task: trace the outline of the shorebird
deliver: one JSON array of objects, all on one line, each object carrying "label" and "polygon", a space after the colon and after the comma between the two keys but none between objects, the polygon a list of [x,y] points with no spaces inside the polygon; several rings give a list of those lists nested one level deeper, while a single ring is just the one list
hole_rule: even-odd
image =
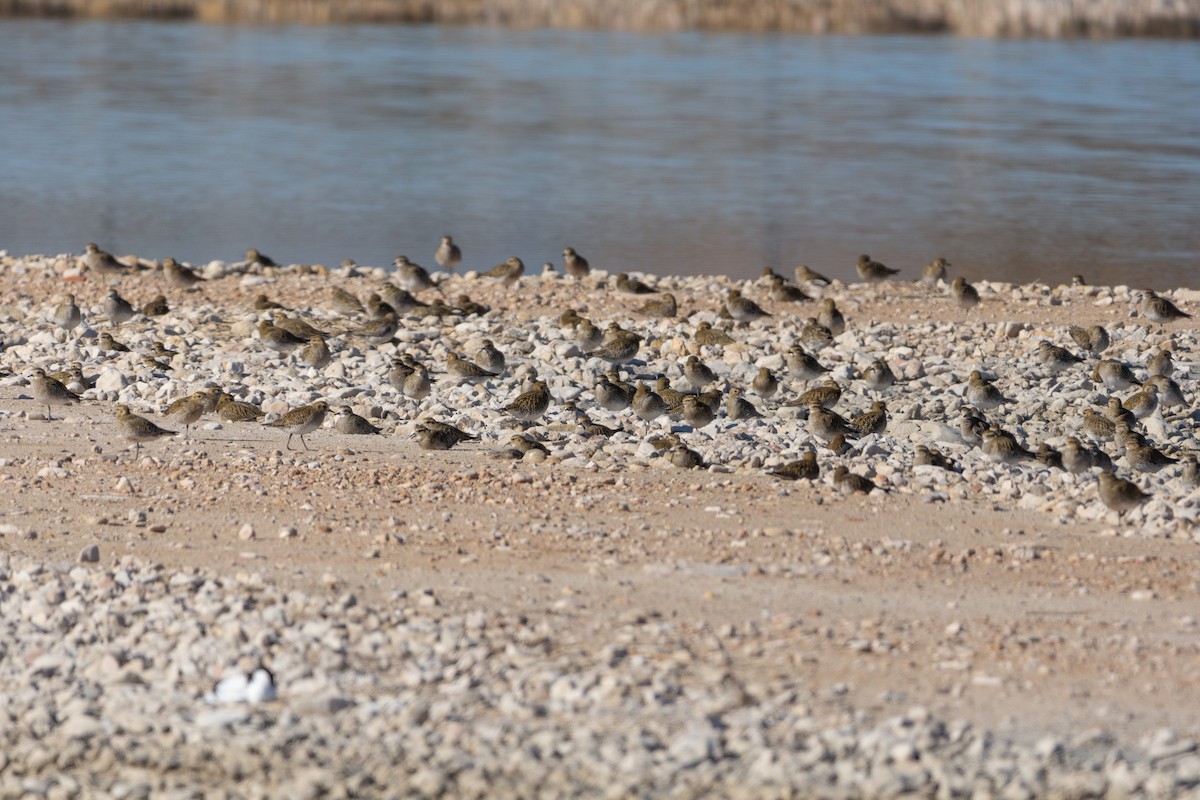
[{"label": "shorebird", "polygon": [[524,422],[533,422],[540,418],[548,409],[551,402],[552,396],[547,383],[541,379],[534,383],[532,387],[519,395],[503,409],[511,415]]},{"label": "shorebird", "polygon": [[737,288],[730,290],[725,300],[725,307],[731,317],[738,322],[749,322],[763,318],[772,316],[752,300],[743,296]]},{"label": "shorebird", "polygon": [[863,476],[851,472],[844,466],[837,466],[832,475],[832,479],[835,485],[839,487],[844,494],[862,493],[867,494],[877,488],[873,481]]},{"label": "shorebird", "polygon": [[832,330],[821,323],[815,318],[809,317],[805,321],[799,333],[799,341],[803,346],[819,351],[833,344],[834,334]]},{"label": "shorebird", "polygon": [[1109,508],[1116,511],[1121,515],[1126,511],[1133,509],[1149,500],[1151,496],[1144,492],[1135,484],[1127,480],[1120,478],[1109,472],[1100,472],[1098,479],[1098,494],[1102,502]]},{"label": "shorebird", "polygon": [[874,434],[881,434],[887,429],[888,419],[886,405],[883,401],[875,401],[869,410],[852,418],[850,422],[851,427],[862,437]]},{"label": "shorebird", "polygon": [[256,405],[252,403],[235,399],[227,393],[221,392],[218,397],[216,411],[219,418],[229,422],[241,422],[256,421],[264,416],[264,412]]},{"label": "shorebird", "polygon": [[515,256],[511,256],[503,262],[482,273],[483,277],[495,279],[504,285],[509,286],[517,282],[524,272],[524,265],[521,259]]},{"label": "shorebird", "polygon": [[990,410],[1002,404],[1016,402],[1006,396],[990,382],[983,378],[980,370],[973,370],[970,374],[964,396],[967,402],[974,407],[985,410]]},{"label": "shorebird", "polygon": [[254,248],[249,248],[246,252],[245,257],[245,261],[250,264],[256,264],[263,267],[275,267],[279,266],[275,260]]},{"label": "shorebird", "polygon": [[398,314],[410,314],[428,308],[428,304],[415,297],[412,293],[389,282],[385,282],[378,287],[378,296]]},{"label": "shorebird", "polygon": [[120,275],[129,274],[134,271],[131,267],[119,261],[109,253],[100,249],[95,243],[88,243],[85,247],[85,253],[82,259],[84,266],[87,270],[106,275]]},{"label": "shorebird", "polygon": [[412,262],[403,254],[394,258],[395,274],[400,287],[414,294],[437,287],[426,269],[419,265]]},{"label": "shorebird", "polygon": [[1171,349],[1163,348],[1148,359],[1146,367],[1148,375],[1152,377],[1170,377],[1174,372],[1175,367],[1173,359],[1173,355]]},{"label": "shorebird", "polygon": [[169,284],[182,288],[192,288],[206,281],[189,268],[179,263],[172,257],[163,258],[163,272]]},{"label": "shorebird", "polygon": [[862,372],[862,379],[868,388],[875,391],[881,391],[894,385],[896,381],[896,376],[886,361],[882,359],[876,359]]},{"label": "shorebird", "polygon": [[1178,383],[1166,375],[1150,375],[1143,384],[1147,386],[1154,386],[1157,391],[1160,410],[1175,407],[1185,407],[1189,405]]},{"label": "shorebird", "polygon": [[380,429],[365,418],[355,413],[350,408],[340,407],[334,421],[334,429],[339,433],[350,435],[375,435],[381,433]]},{"label": "shorebird", "polygon": [[923,268],[922,273],[921,282],[928,284],[935,284],[946,279],[947,275],[947,268],[952,265],[943,257],[938,257]]},{"label": "shorebird", "polygon": [[503,372],[506,366],[506,359],[503,353],[496,347],[491,339],[483,339],[474,355],[474,362],[483,368],[495,374],[499,374]]},{"label": "shorebird", "polygon": [[720,345],[722,346],[734,344],[735,340],[722,330],[714,328],[710,322],[702,321],[697,324],[693,337],[697,343],[703,346],[708,345]]},{"label": "shorebird", "polygon": [[1155,384],[1145,383],[1141,391],[1126,399],[1122,405],[1134,415],[1136,419],[1140,420],[1152,415],[1159,406],[1158,389]]},{"label": "shorebird", "polygon": [[669,408],[666,402],[654,391],[643,384],[637,387],[631,399],[631,406],[635,414],[645,422],[650,422],[668,412]]},{"label": "shorebird", "polygon": [[1115,434],[1115,426],[1114,422],[1091,408],[1084,408],[1082,415],[1082,428],[1085,433],[1094,440],[1103,441],[1112,440]]},{"label": "shorebird", "polygon": [[1088,471],[1094,466],[1093,451],[1085,446],[1075,437],[1069,437],[1061,452],[1061,460],[1064,468],[1069,472],[1077,474]]},{"label": "shorebird", "polygon": [[829,278],[805,265],[801,264],[794,267],[794,276],[797,284],[812,283],[819,286],[829,286],[831,282]]},{"label": "shorebird", "polygon": [[695,431],[705,427],[713,422],[715,418],[715,414],[711,408],[694,395],[685,395],[683,399],[682,417]]},{"label": "shorebird", "polygon": [[755,418],[760,418],[764,415],[749,401],[744,398],[740,387],[733,387],[726,398],[726,414],[728,419],[736,421]]},{"label": "shorebird", "polygon": [[819,478],[820,471],[815,451],[809,450],[803,453],[799,459],[792,461],[772,470],[769,474],[788,480],[815,480]]},{"label": "shorebird", "polygon": [[166,297],[160,293],[143,305],[142,310],[143,315],[150,317],[165,316],[170,310]]},{"label": "shorebird", "polygon": [[788,373],[797,379],[805,381],[811,381],[831,371],[819,363],[817,359],[806,351],[803,347],[797,344],[790,347],[785,356],[785,361]]},{"label": "shorebird", "polygon": [[580,322],[574,326],[575,339],[581,350],[585,353],[590,353],[603,345],[604,332],[589,319],[581,318]]},{"label": "shorebird", "polygon": [[71,405],[79,401],[79,396],[69,390],[61,381],[48,375],[41,368],[34,368],[31,374],[30,383],[35,401],[41,405],[45,405],[47,409],[47,421],[53,420],[51,407]]},{"label": "shorebird", "polygon": [[1039,445],[1038,449],[1035,453],[1035,457],[1038,462],[1052,469],[1064,469],[1062,453],[1053,448],[1047,443],[1044,442]]},{"label": "shorebird", "polygon": [[804,292],[800,287],[787,283],[782,276],[772,274],[769,279],[768,298],[775,302],[806,302],[812,299],[809,295]]},{"label": "shorebird", "polygon": [[1053,374],[1057,374],[1083,362],[1082,358],[1074,355],[1064,348],[1053,344],[1045,339],[1039,343],[1037,350],[1037,357],[1041,364]]},{"label": "shorebird", "polygon": [[190,426],[198,422],[203,415],[209,408],[210,399],[215,403],[215,398],[210,398],[210,391],[202,391],[193,393],[172,402],[165,410],[164,416],[179,424],[183,424],[185,428],[185,438],[187,438],[190,431]]},{"label": "shorebird", "polygon": [[647,294],[654,293],[657,291],[640,280],[632,277],[626,273],[619,273],[615,280],[616,289],[621,292],[632,294]]},{"label": "shorebird", "polygon": [[833,298],[826,297],[822,301],[822,306],[816,320],[819,324],[829,330],[834,337],[841,335],[845,330],[845,317],[837,307]]},{"label": "shorebird", "polygon": [[296,348],[305,344],[307,340],[269,322],[265,320],[259,322],[257,329],[260,341],[269,349],[282,353],[289,353]]},{"label": "shorebird", "polygon": [[337,313],[344,316],[357,316],[365,313],[365,309],[359,298],[342,287],[336,285],[330,289],[330,303],[333,310]]},{"label": "shorebird", "polygon": [[754,392],[765,399],[769,398],[776,394],[779,386],[779,381],[769,368],[765,367],[760,367],[754,379],[752,380],[751,387]]},{"label": "shorebird", "polygon": [[346,333],[358,336],[372,344],[381,345],[392,341],[399,327],[398,319],[394,313],[387,313],[380,317],[368,320],[357,329]]},{"label": "shorebird", "polygon": [[982,434],[989,426],[986,420],[969,407],[964,406],[960,412],[959,433],[965,444],[973,446],[982,444]]},{"label": "shorebird", "polygon": [[916,447],[913,462],[915,466],[931,466],[942,469],[953,471],[957,469],[957,464],[940,451],[936,449],[922,444]]},{"label": "shorebird", "polygon": [[1183,465],[1181,472],[1181,478],[1186,486],[1193,488],[1200,487],[1200,462],[1194,454],[1182,459]]},{"label": "shorebird", "polygon": [[491,306],[473,301],[468,295],[461,293],[456,296],[453,306],[465,316],[482,316],[487,314],[492,310]]},{"label": "shorebird", "polygon": [[581,256],[571,247],[567,247],[563,249],[564,271],[565,273],[577,279],[582,279],[588,276],[590,270],[590,266],[587,260]]},{"label": "shorebird", "polygon": [[478,436],[468,433],[450,424],[433,420],[423,420],[417,423],[415,431],[421,449],[428,450],[448,450],[463,441],[476,440]]},{"label": "shorebird", "polygon": [[872,260],[869,255],[864,254],[859,256],[856,265],[856,271],[861,281],[869,283],[877,283],[899,273],[899,269],[890,268],[879,262]]},{"label": "shorebird", "polygon": [[677,313],[678,308],[675,296],[670,293],[664,293],[658,298],[650,300],[633,310],[633,313],[645,316],[667,318],[674,317]]},{"label": "shorebird", "polygon": [[635,333],[621,329],[616,322],[610,324],[603,344],[587,352],[590,357],[597,357],[616,365],[624,364],[636,358],[643,337]]},{"label": "shorebird", "polygon": [[835,412],[826,409],[819,402],[815,401],[809,404],[809,413],[807,426],[810,433],[826,442],[831,441],[835,436],[840,435],[844,437],[857,439],[859,435],[849,424],[845,419]]},{"label": "shorebird", "polygon": [[258,311],[279,310],[287,310],[285,306],[272,300],[265,294],[258,294],[255,299],[253,306],[254,310]]},{"label": "shorebird", "polygon": [[1126,389],[1133,385],[1138,384],[1138,380],[1130,367],[1123,362],[1113,359],[1105,359],[1098,362],[1092,372],[1092,381],[1101,382],[1111,391]]},{"label": "shorebird", "polygon": [[106,298],[104,305],[104,314],[112,325],[118,325],[128,321],[137,313],[134,307],[115,289],[111,289]]},{"label": "shorebird", "polygon": [[1170,301],[1161,297],[1149,289],[1145,289],[1142,293],[1139,311],[1145,318],[1157,323],[1166,323],[1181,319],[1191,318],[1190,314],[1182,311]]},{"label": "shorebird", "polygon": [[62,302],[53,309],[50,320],[53,324],[69,332],[81,324],[82,316],[80,308],[76,303],[75,294],[67,294]]},{"label": "shorebird", "polygon": [[117,340],[107,331],[99,332],[99,340],[101,348],[108,352],[130,352],[130,348]]},{"label": "shorebird", "polygon": [[695,355],[689,355],[685,362],[683,369],[683,375],[693,389],[699,391],[717,379],[716,373]]},{"label": "shorebird", "polygon": [[455,243],[450,235],[443,235],[441,239],[440,243],[435,253],[435,261],[440,266],[448,271],[452,271],[461,263],[462,255],[460,247]]},{"label": "shorebird", "polygon": [[1005,431],[993,427],[984,431],[982,435],[984,453],[992,460],[999,463],[1014,464],[1019,462],[1036,460],[1035,454],[1020,445],[1014,437]]},{"label": "shorebird", "polygon": [[1110,338],[1106,329],[1100,325],[1093,325],[1088,327],[1068,326],[1068,334],[1078,345],[1092,355],[1097,355],[1103,352],[1110,345]]},{"label": "shorebird", "polygon": [[289,433],[286,448],[290,450],[290,443],[293,436],[299,436],[301,442],[305,449],[309,449],[304,436],[320,427],[324,421],[329,407],[327,402],[322,399],[311,404],[290,410],[271,422],[265,424],[269,427],[279,428]]},{"label": "shorebird", "polygon": [[1130,442],[1125,446],[1125,457],[1130,467],[1138,472],[1157,473],[1165,467],[1178,463],[1178,460],[1167,455],[1147,443]]},{"label": "shorebird", "polygon": [[615,412],[629,407],[634,397],[634,390],[611,381],[607,376],[601,376],[596,382],[593,391],[597,404],[607,410]]},{"label": "shorebird", "polygon": [[682,443],[677,443],[668,451],[668,457],[671,463],[678,468],[687,469],[700,468],[704,467],[704,461],[702,456]]},{"label": "shorebird", "polygon": [[135,459],[140,453],[140,443],[156,440],[163,437],[176,435],[176,431],[166,430],[149,420],[131,412],[127,405],[119,404],[116,409],[116,420],[119,431],[123,438],[135,443]]},{"label": "shorebird", "polygon": [[395,308],[383,300],[379,293],[371,293],[368,297],[364,307],[369,318],[377,319],[387,314],[397,315],[397,312]]},{"label": "shorebird", "polygon": [[679,406],[681,412],[685,393],[677,390],[671,387],[669,378],[665,376],[661,376],[655,380],[654,390],[663,400],[672,411],[668,412],[674,414],[675,407]]},{"label": "shorebird", "polygon": [[953,298],[958,306],[962,309],[967,310],[976,306],[980,303],[980,297],[977,290],[965,280],[962,276],[958,276],[952,281],[950,289]]},{"label": "shorebird", "polygon": [[495,377],[493,372],[455,353],[447,353],[446,368],[447,375],[459,383],[479,383]]},{"label": "shorebird", "polygon": [[827,380],[822,384],[804,392],[795,401],[790,401],[787,405],[800,406],[808,406],[815,403],[826,409],[832,408],[840,399],[842,395],[842,390],[839,384],[833,380]]}]

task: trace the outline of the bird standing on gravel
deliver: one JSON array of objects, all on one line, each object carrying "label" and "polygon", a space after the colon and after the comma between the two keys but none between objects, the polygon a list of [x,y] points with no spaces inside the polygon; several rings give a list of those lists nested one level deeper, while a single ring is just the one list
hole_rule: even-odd
[{"label": "bird standing on gravel", "polygon": [[1145,289],[1143,293],[1139,309],[1142,316],[1154,322],[1166,323],[1181,319],[1191,318],[1191,315],[1181,310],[1170,301],[1158,295],[1150,289]]},{"label": "bird standing on gravel", "polygon": [[771,316],[755,302],[743,296],[739,289],[730,289],[725,301],[725,307],[731,317],[738,322],[749,322]]},{"label": "bird standing on gravel", "polygon": [[119,404],[116,410],[116,418],[118,429],[124,439],[135,443],[135,459],[140,453],[140,443],[153,441],[163,437],[176,435],[176,431],[166,430],[149,420],[131,412],[127,405]]},{"label": "bird standing on gravel", "polygon": [[877,283],[885,280],[894,275],[898,274],[901,270],[891,268],[877,261],[872,260],[869,255],[864,254],[859,256],[856,265],[856,271],[861,281],[869,283]]},{"label": "bird standing on gravel", "polygon": [[45,405],[47,409],[47,421],[52,420],[51,407],[71,405],[80,400],[79,396],[72,392],[60,381],[48,375],[41,368],[35,368],[31,374],[30,383],[34,398],[39,405]]},{"label": "bird standing on gravel", "polygon": [[572,247],[567,247],[563,249],[564,268],[564,272],[569,275],[577,279],[581,279],[588,276],[590,270],[590,266],[587,259],[578,254]]},{"label": "bird standing on gravel", "polygon": [[1098,494],[1102,502],[1109,508],[1116,511],[1120,514],[1124,512],[1135,508],[1149,500],[1150,496],[1130,481],[1120,478],[1109,472],[1101,472],[1098,477]]},{"label": "bird standing on gravel", "polygon": [[328,408],[328,403],[322,399],[311,404],[290,410],[271,422],[265,423],[269,427],[280,428],[288,433],[287,449],[290,449],[290,443],[293,436],[299,436],[301,442],[305,449],[309,449],[303,436],[320,428],[325,419]]},{"label": "bird standing on gravel", "polygon": [[965,280],[962,276],[958,276],[952,281],[951,288],[951,294],[959,308],[967,310],[978,305],[980,301],[978,291]]},{"label": "bird standing on gravel", "polygon": [[394,259],[395,272],[397,281],[401,288],[414,294],[437,287],[425,268],[412,262],[403,254]]},{"label": "bird standing on gravel", "polygon": [[435,253],[435,260],[440,266],[448,271],[452,271],[461,263],[462,255],[460,247],[455,243],[450,235],[443,235],[441,239],[440,243]]}]

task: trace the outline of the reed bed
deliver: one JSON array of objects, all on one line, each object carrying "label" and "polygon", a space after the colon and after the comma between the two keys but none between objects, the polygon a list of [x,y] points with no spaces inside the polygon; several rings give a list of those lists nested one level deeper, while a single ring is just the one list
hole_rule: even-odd
[{"label": "reed bed", "polygon": [[1200,0],[0,0],[0,16],[54,16],[58,17],[191,19],[213,22],[361,23],[366,22],[461,24],[652,31],[681,30],[768,31],[822,34],[870,34],[908,32],[942,33],[978,37],[1108,37],[1141,36],[1189,38],[1200,36]]}]

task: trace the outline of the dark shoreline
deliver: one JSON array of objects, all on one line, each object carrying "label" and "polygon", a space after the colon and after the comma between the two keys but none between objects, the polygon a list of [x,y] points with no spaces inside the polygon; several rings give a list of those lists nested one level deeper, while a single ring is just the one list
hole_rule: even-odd
[{"label": "dark shoreline", "polygon": [[1200,0],[1186,0],[1170,10],[1154,0],[1101,0],[1065,5],[1044,0],[958,0],[752,0],[734,3],[727,0],[563,0],[549,3],[530,0],[458,0],[452,2],[421,0],[353,0],[334,2],[315,0],[0,0],[0,18],[148,19],[229,23],[379,23],[478,25],[653,31],[689,30],[845,34],[923,33],[996,38],[1107,38],[1138,37],[1200,39]]}]

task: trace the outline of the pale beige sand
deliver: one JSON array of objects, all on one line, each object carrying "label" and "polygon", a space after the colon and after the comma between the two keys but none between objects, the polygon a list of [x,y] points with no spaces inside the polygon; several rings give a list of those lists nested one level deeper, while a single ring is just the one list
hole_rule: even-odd
[{"label": "pale beige sand", "polygon": [[[89,403],[65,411],[67,423],[27,419],[40,410],[18,384],[0,387],[0,510],[11,529],[0,541],[3,550],[55,561],[76,561],[82,548],[97,542],[104,564],[131,553],[173,567],[203,566],[219,573],[258,571],[269,581],[318,593],[353,593],[380,603],[395,589],[432,589],[448,609],[501,607],[533,616],[568,617],[602,641],[608,628],[631,614],[660,615],[689,630],[732,631],[730,656],[738,676],[798,676],[826,703],[886,714],[915,705],[1018,735],[1106,728],[1130,736],[1164,725],[1189,730],[1200,707],[1200,564],[1194,542],[1103,536],[1100,524],[1062,525],[1041,514],[971,500],[929,505],[912,496],[850,497],[750,473],[722,474],[651,469],[593,473],[488,460],[477,444],[442,453],[422,452],[410,438],[347,438],[325,430],[310,434],[310,453],[285,453],[280,432],[253,425],[195,432],[193,444],[173,440],[144,447],[158,462],[135,461],[118,439],[107,404]],[[997,320],[1116,322],[1128,311],[1083,301],[1051,307],[1008,307],[993,296],[978,313]],[[324,293],[328,285],[318,276],[287,273],[267,292],[297,305]],[[931,314],[929,301],[898,299],[857,308],[856,319],[897,319]],[[525,314],[557,313],[577,289],[544,285],[524,298]],[[6,305],[62,290],[57,280],[15,282],[5,274],[0,297]],[[230,304],[248,304],[256,293],[231,277],[201,290]],[[93,280],[77,286],[81,302],[96,303],[105,288]],[[476,299],[500,301],[505,290],[462,283]],[[240,541],[237,531],[246,522],[256,527],[257,539]],[[195,296],[162,286],[173,303]],[[931,312],[957,318],[948,301]],[[279,539],[283,527],[295,527],[298,538]],[[603,301],[635,305],[638,297]],[[64,477],[43,470],[58,464]]]}]

